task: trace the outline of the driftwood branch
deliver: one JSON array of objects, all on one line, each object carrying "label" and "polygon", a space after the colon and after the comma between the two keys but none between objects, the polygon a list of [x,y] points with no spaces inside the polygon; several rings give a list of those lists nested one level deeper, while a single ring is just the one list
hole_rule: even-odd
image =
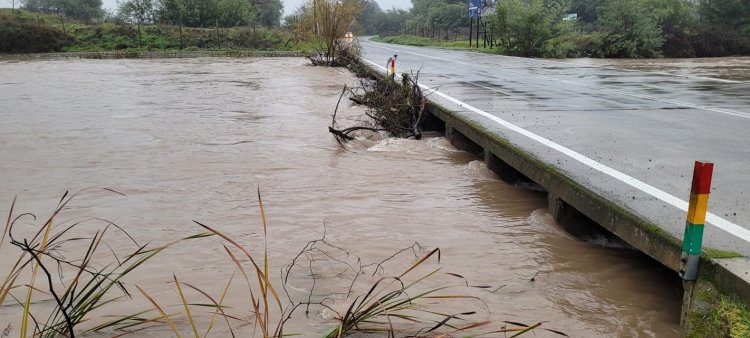
[{"label": "driftwood branch", "polygon": [[[411,75],[405,74],[401,75],[401,84],[390,78],[382,78],[374,80],[360,79],[359,87],[352,88],[344,87],[338,101],[332,117],[332,122],[329,131],[340,145],[355,139],[355,134],[362,131],[377,132],[385,132],[390,136],[406,138],[413,137],[421,140],[425,116],[424,112],[426,104],[425,96],[418,82],[419,72]],[[345,128],[339,128],[336,122],[336,118],[341,100],[348,91],[349,99],[357,104],[368,106],[365,116],[369,119],[362,125],[357,125]]]}]

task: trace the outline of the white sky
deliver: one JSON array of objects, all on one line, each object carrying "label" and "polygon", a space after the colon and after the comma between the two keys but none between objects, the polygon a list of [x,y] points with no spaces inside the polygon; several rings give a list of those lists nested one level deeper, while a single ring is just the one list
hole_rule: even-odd
[{"label": "white sky", "polygon": [[[402,9],[406,9],[411,7],[411,0],[376,0],[383,10],[390,9],[394,7]],[[285,15],[292,13],[297,9],[304,0],[281,0],[284,4]],[[117,0],[102,0],[104,9],[116,9],[117,5]],[[12,0],[0,0],[0,8],[10,8],[11,6]],[[19,7],[20,0],[16,0],[16,7]]]}]

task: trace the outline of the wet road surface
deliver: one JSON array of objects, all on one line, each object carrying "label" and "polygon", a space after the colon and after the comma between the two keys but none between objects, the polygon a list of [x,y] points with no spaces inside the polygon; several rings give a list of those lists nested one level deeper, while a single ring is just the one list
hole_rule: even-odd
[{"label": "wet road surface", "polygon": [[[675,237],[682,238],[694,160],[705,160],[715,162],[713,185],[704,244],[716,248],[750,254],[750,141],[747,134],[750,129],[750,58],[734,58],[687,60],[550,60],[519,58],[461,51],[383,44],[366,40],[362,42],[364,58],[383,65],[389,56],[398,54],[398,72],[420,71],[420,82],[441,93],[433,93],[432,98],[484,125],[547,162],[554,165],[593,190],[660,225]],[[505,122],[480,116],[477,111],[485,112]]]}]

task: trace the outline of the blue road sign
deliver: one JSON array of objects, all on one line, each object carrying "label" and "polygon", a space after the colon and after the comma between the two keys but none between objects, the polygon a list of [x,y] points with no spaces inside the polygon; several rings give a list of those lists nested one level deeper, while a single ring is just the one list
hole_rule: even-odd
[{"label": "blue road sign", "polygon": [[481,16],[482,12],[482,0],[468,0],[468,16],[471,18],[477,17]]}]

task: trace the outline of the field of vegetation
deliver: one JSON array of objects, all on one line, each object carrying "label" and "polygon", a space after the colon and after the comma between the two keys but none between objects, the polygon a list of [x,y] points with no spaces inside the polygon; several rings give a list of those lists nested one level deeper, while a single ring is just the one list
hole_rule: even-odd
[{"label": "field of vegetation", "polygon": [[389,35],[387,36],[376,36],[371,39],[374,41],[389,43],[393,43],[401,45],[418,46],[427,46],[447,48],[453,48],[462,49],[469,48],[469,41],[464,34],[459,37],[456,37],[439,40],[438,39],[415,35]]},{"label": "field of vegetation", "polygon": [[[673,57],[704,57],[750,55],[750,1],[682,0],[509,0],[499,1],[485,0],[487,7],[495,9],[482,18],[482,28],[498,53],[529,57],[584,57],[633,58]],[[451,46],[450,40],[457,35],[467,37],[471,28],[464,1],[450,0],[412,0],[412,8],[408,10],[372,10],[369,32],[383,37],[402,36],[389,41],[397,43],[438,46]]]},{"label": "field of vegetation", "polygon": [[194,27],[184,27],[162,24],[145,24],[141,26],[120,22],[88,23],[59,16],[20,10],[0,9],[0,53],[33,53],[71,51],[103,51],[122,50],[129,51],[220,49],[287,50],[300,50],[308,47],[294,39],[292,34],[278,28],[256,27],[198,28]]},{"label": "field of vegetation", "polygon": [[[603,57],[614,58],[703,57],[750,55],[750,1],[680,0],[509,0],[505,1],[485,0],[485,5],[494,9],[482,18],[482,47],[484,35],[493,53],[530,57]],[[107,12],[101,8],[101,0],[20,0],[22,10],[0,9],[0,53],[75,51],[210,49],[296,50],[308,49],[302,41],[318,34],[319,26],[310,26],[304,17],[309,10],[303,7],[282,19],[281,0],[126,0],[119,2],[117,11]],[[412,0],[410,10],[393,9],[383,10],[375,0],[343,0],[340,7],[351,14],[345,29],[359,34],[378,35],[392,43],[451,48],[466,48],[469,30],[476,32],[476,24],[472,24],[466,14],[466,2],[461,0]]]}]

